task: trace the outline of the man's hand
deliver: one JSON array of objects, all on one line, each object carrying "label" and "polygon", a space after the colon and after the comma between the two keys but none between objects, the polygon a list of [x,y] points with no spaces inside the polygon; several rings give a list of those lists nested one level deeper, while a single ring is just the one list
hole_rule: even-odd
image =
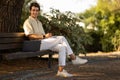
[{"label": "man's hand", "polygon": [[47,38],[52,37],[52,33],[47,33],[46,35],[45,33],[45,38]]}]

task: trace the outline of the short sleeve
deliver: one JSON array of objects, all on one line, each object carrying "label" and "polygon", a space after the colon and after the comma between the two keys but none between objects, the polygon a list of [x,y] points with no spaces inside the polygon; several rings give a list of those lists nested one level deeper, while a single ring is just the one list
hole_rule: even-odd
[{"label": "short sleeve", "polygon": [[30,20],[26,20],[24,23],[23,27],[25,35],[33,34],[33,31],[32,26],[29,21]]}]

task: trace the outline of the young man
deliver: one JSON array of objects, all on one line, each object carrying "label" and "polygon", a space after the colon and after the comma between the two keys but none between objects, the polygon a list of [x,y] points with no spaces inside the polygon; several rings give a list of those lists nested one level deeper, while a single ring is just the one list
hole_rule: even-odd
[{"label": "young man", "polygon": [[35,3],[31,3],[30,8],[30,15],[28,19],[24,22],[23,28],[25,33],[27,37],[30,37],[28,38],[35,40],[33,39],[41,40],[41,45],[40,50],[45,50],[49,49],[55,51],[57,51],[59,53],[58,62],[59,60],[58,71],[57,76],[68,77],[74,76],[73,75],[69,73],[65,70],[64,71],[64,67],[66,64],[66,54],[69,55],[72,60],[72,63],[75,64],[84,64],[89,60],[85,59],[82,59],[77,56],[74,55],[72,50],[69,44],[65,38],[64,36],[53,36],[52,33],[47,33],[45,34],[42,24],[37,18],[39,14],[40,10],[40,7],[38,3],[34,2]]}]

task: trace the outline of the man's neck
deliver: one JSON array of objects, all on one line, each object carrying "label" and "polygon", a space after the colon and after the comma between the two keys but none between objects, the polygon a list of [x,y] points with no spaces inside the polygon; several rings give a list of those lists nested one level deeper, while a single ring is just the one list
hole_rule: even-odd
[{"label": "man's neck", "polygon": [[37,17],[29,16],[35,19],[36,21],[37,19]]}]

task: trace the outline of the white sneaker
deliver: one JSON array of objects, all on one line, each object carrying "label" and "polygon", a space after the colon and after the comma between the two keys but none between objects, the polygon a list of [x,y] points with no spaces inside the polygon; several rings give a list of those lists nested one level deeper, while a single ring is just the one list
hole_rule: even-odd
[{"label": "white sneaker", "polygon": [[88,60],[86,59],[79,58],[77,55],[75,60],[72,60],[72,63],[75,65],[80,64],[84,64],[88,62]]},{"label": "white sneaker", "polygon": [[65,70],[61,71],[63,72],[58,71],[57,76],[64,77],[72,77],[73,75],[69,73]]}]

